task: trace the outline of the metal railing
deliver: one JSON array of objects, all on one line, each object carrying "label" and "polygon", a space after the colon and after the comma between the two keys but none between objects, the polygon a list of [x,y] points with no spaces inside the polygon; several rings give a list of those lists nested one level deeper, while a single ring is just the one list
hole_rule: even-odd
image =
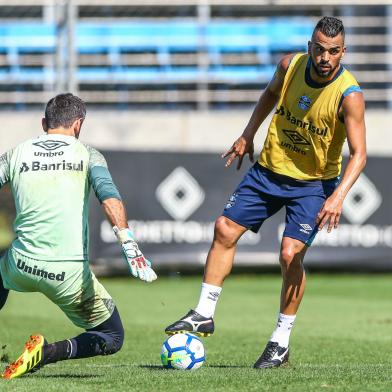
[{"label": "metal railing", "polygon": [[[345,2],[344,7],[333,1],[302,1],[293,6],[291,2],[277,1],[191,0],[159,2],[150,0],[129,2],[118,0],[66,0],[33,2],[22,0],[9,3],[0,1],[0,19],[2,23],[0,46],[0,103],[6,106],[26,107],[44,103],[50,95],[63,91],[71,91],[78,94],[88,102],[98,105],[145,108],[195,108],[202,109],[253,105],[271,76],[281,54],[294,50],[304,50],[314,24],[325,12],[342,18],[346,26],[348,51],[344,63],[352,71],[363,87],[368,106],[386,108],[392,105],[392,1],[378,1],[366,6],[360,1]],[[288,28],[297,21],[308,28],[296,36],[294,30]],[[13,36],[8,30],[13,26],[21,26]],[[287,29],[283,39],[277,39],[282,28]],[[294,38],[295,44],[281,46]],[[279,27],[272,33],[274,24]]]}]

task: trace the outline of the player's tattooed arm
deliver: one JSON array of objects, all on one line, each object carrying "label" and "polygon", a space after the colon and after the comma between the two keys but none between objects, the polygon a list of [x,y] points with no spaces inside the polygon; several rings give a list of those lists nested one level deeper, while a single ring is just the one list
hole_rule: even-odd
[{"label": "player's tattooed arm", "polygon": [[111,225],[120,228],[118,229],[128,228],[128,222],[126,212],[124,205],[122,201],[116,198],[108,198],[101,203],[102,207],[107,218]]},{"label": "player's tattooed arm", "polygon": [[151,282],[157,279],[157,275],[151,267],[151,262],[145,258],[143,254],[140,250],[128,225],[125,208],[121,200],[114,198],[110,198],[103,201],[102,205],[108,220],[112,224],[114,232],[121,246],[123,255],[130,269],[131,274],[135,277],[147,282]]},{"label": "player's tattooed arm", "polygon": [[115,234],[121,246],[124,258],[128,264],[132,275],[142,280],[142,281],[151,282],[157,279],[157,275],[151,267],[151,262],[145,258],[143,254],[140,250],[134,238],[132,231],[129,229],[128,224],[125,207],[122,201],[116,198],[110,198],[102,201],[102,206],[107,217],[113,228]]},{"label": "player's tattooed arm", "polygon": [[124,258],[128,264],[132,275],[146,282],[152,282],[158,277],[151,267],[151,262],[145,258],[143,254],[140,250],[128,225],[128,221],[125,207],[109,172],[106,160],[101,153],[91,147],[86,146],[90,154],[89,167],[89,181],[99,201],[108,220],[112,226],[115,234],[120,244]]},{"label": "player's tattooed arm", "polygon": [[10,174],[9,163],[10,159],[11,151],[10,151],[0,156],[0,188],[10,181]]},{"label": "player's tattooed arm", "polygon": [[343,175],[342,180],[334,192],[325,202],[317,217],[317,222],[320,230],[328,223],[328,233],[334,228],[337,228],[340,220],[344,200],[348,192],[359,176],[366,163],[366,131],[364,117],[365,104],[362,92],[353,92],[343,99],[342,109],[346,130],[349,153],[349,159]]},{"label": "player's tattooed arm", "polygon": [[254,109],[249,121],[242,134],[233,144],[230,149],[225,152],[222,156],[222,158],[228,158],[226,162],[226,167],[230,166],[235,159],[238,158],[237,166],[237,170],[239,170],[242,164],[243,159],[246,154],[249,154],[250,161],[253,162],[254,146],[253,140],[256,133],[262,123],[273,109],[276,105],[279,99],[287,70],[294,55],[285,55],[277,66],[276,70],[271,80],[261,95]]}]

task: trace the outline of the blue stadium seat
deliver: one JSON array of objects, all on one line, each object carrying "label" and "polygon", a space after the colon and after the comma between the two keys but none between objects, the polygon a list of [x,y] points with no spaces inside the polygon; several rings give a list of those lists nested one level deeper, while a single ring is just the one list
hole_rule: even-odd
[{"label": "blue stadium seat", "polygon": [[271,65],[267,65],[265,66],[230,66],[220,67],[215,69],[211,69],[209,72],[210,81],[213,82],[214,81],[222,83],[258,83],[265,82],[269,81],[273,74],[275,70],[275,66]]},{"label": "blue stadium seat", "polygon": [[0,52],[7,53],[11,51],[21,53],[34,53],[38,52],[45,53],[54,53],[56,42],[56,28],[53,24],[37,23],[25,23],[2,24],[0,27]]},{"label": "blue stadium seat", "polygon": [[226,51],[237,51],[242,52],[256,50],[267,50],[269,41],[266,26],[265,24],[250,22],[241,22],[233,21],[231,22],[212,22],[206,26],[205,35],[208,49]]},{"label": "blue stadium seat", "polygon": [[0,82],[5,83],[34,84],[49,83],[53,83],[55,79],[55,73],[53,69],[22,67],[8,70],[4,69],[0,69]]},{"label": "blue stadium seat", "polygon": [[77,39],[76,43],[77,49],[80,53],[86,53],[109,52],[113,50],[122,51],[138,52],[149,51],[193,51],[197,50],[198,44],[198,27],[196,23],[190,22],[142,22],[120,23],[105,23],[101,22],[93,23],[88,23],[80,22],[77,27]]},{"label": "blue stadium seat", "polygon": [[[91,54],[104,53],[109,55],[111,66],[91,67],[79,67],[77,80],[81,83],[135,83],[166,82],[170,83],[197,82],[203,72],[207,72],[208,80],[226,83],[256,83],[269,80],[275,68],[270,59],[271,54],[277,52],[288,52],[296,50],[306,50],[307,41],[312,33],[313,25],[311,20],[304,18],[285,19],[277,18],[260,22],[231,20],[221,21],[211,21],[207,26],[199,25],[196,21],[144,22],[79,22],[76,28],[76,51],[80,54]],[[6,53],[11,66],[0,71],[0,81],[12,80],[18,83],[35,83],[52,81],[55,76],[53,71],[44,67],[32,68],[19,66],[18,54],[39,53],[55,54],[56,36],[56,27],[51,24],[44,24],[23,22],[0,25],[0,53]],[[195,66],[178,66],[170,63],[170,54],[181,52],[197,52],[204,51],[210,56],[210,66],[204,71]],[[120,53],[141,53],[152,52],[157,54],[158,66],[132,67],[122,64]],[[228,53],[253,53],[259,57],[259,65],[224,65],[221,56]]]},{"label": "blue stadium seat", "polygon": [[[182,83],[186,82],[191,83],[197,81],[200,76],[200,70],[196,67],[174,67],[169,69],[165,69],[160,67],[151,67],[147,68],[139,67],[135,68],[126,67],[119,69],[113,70],[107,67],[95,67],[86,69],[79,69],[78,74],[78,81],[84,83],[150,83],[154,82],[165,83]],[[275,67],[270,65],[265,67],[251,66],[233,66],[221,68],[210,69],[208,72],[210,82],[229,83],[234,83],[265,82],[269,80],[274,73]]]},{"label": "blue stadium seat", "polygon": [[78,69],[78,78],[79,82],[84,83],[145,83],[158,82],[162,83],[171,82],[191,82],[197,80],[198,75],[198,71],[197,67],[181,67],[178,69],[174,68],[170,69],[165,69],[161,67],[125,67],[117,69],[112,69],[109,67],[95,67],[91,68]]},{"label": "blue stadium seat", "polygon": [[281,18],[277,19],[270,19],[268,23],[269,51],[274,52],[274,51],[281,52],[289,52],[301,50],[306,51],[307,47],[307,43],[310,39],[314,26],[311,20],[300,18],[294,18],[287,20]]}]

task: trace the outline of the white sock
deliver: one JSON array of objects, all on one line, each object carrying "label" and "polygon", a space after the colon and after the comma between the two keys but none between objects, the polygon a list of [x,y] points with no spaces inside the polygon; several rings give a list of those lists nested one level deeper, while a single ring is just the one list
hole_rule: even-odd
[{"label": "white sock", "polygon": [[196,312],[203,316],[207,318],[213,317],[215,310],[222,288],[218,286],[211,285],[203,282],[202,285],[200,297],[199,302],[195,309]]},{"label": "white sock", "polygon": [[280,347],[283,347],[287,348],[289,344],[289,340],[291,332],[296,316],[297,315],[287,315],[279,313],[277,325],[274,331],[271,336],[270,341],[278,343]]}]

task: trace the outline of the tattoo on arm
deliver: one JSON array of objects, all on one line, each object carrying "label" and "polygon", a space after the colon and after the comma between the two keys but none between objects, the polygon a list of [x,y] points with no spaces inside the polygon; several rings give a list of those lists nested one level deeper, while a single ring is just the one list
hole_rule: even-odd
[{"label": "tattoo on arm", "polygon": [[125,207],[122,201],[115,198],[110,198],[103,201],[102,204],[103,209],[108,220],[112,226],[116,226],[121,229],[123,228],[127,228],[128,224]]},{"label": "tattoo on arm", "polygon": [[10,153],[4,153],[4,154],[0,156],[0,188],[4,185],[10,181],[10,175],[9,170],[10,172],[9,165],[9,159]]}]

